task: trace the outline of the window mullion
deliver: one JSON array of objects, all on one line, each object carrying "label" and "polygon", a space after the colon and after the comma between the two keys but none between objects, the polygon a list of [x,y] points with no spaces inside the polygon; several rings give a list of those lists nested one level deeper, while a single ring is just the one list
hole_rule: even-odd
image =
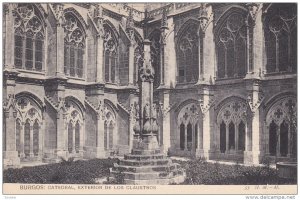
[{"label": "window mullion", "polygon": [[36,50],[35,46],[35,42],[36,42],[35,38],[32,38],[32,70],[35,71],[36,70],[35,67],[35,60],[36,62],[35,55],[35,48]]},{"label": "window mullion", "polygon": [[26,57],[25,59],[26,49],[26,37],[24,36],[22,36],[22,43],[23,41],[22,50],[22,69],[25,69]]}]

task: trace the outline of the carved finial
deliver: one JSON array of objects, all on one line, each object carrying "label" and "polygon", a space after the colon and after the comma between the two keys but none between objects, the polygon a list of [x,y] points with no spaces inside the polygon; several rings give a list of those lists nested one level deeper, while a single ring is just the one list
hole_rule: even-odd
[{"label": "carved finial", "polygon": [[165,8],[163,8],[162,16],[161,23],[161,29],[164,29],[162,28],[167,29],[168,28],[167,15],[167,9]]},{"label": "carved finial", "polygon": [[133,12],[131,7],[129,10],[129,14],[126,21],[126,30],[128,34],[131,41],[131,42],[135,42],[134,37],[134,27]]},{"label": "carved finial", "polygon": [[99,36],[103,37],[104,35],[104,30],[103,25],[104,21],[103,14],[103,9],[101,5],[99,4],[97,4],[95,9],[94,12],[94,18],[99,34]]},{"label": "carved finial", "polygon": [[201,3],[200,5],[199,12],[199,16],[198,18],[200,22],[200,30],[204,33],[207,27],[212,13],[207,3]]},{"label": "carved finial", "polygon": [[258,11],[262,8],[262,3],[247,3],[246,5],[248,8],[249,13],[253,21],[254,22],[255,22],[257,15]]},{"label": "carved finial", "polygon": [[56,3],[52,4],[52,5],[54,12],[57,22],[58,27],[59,26],[63,26],[65,21],[64,16],[64,4],[60,3]]}]

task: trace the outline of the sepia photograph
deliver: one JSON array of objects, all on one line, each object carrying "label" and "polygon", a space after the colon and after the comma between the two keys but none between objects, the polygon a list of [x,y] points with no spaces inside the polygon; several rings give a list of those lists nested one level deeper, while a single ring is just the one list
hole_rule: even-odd
[{"label": "sepia photograph", "polygon": [[62,2],[29,3],[4,2],[2,12],[3,112],[2,133],[2,180],[3,194],[112,194],[279,194],[294,195],[298,193],[297,166],[297,2],[242,2],[236,3],[222,2],[88,2],[82,3]]}]

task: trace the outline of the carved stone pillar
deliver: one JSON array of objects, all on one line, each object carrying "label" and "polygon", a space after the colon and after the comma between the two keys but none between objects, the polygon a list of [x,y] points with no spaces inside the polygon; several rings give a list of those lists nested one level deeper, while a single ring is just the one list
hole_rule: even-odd
[{"label": "carved stone pillar", "polygon": [[251,145],[251,150],[250,155],[248,150],[248,153],[251,158],[247,159],[245,159],[245,162],[250,162],[253,164],[259,164],[260,157],[261,151],[261,129],[262,124],[261,120],[262,114],[259,108],[264,98],[264,96],[262,92],[260,87],[260,83],[257,79],[253,81],[249,82],[248,83],[247,87],[249,91],[248,100],[249,106],[251,110],[252,119],[251,130],[252,134],[251,141],[252,147]]},{"label": "carved stone pillar", "polygon": [[3,52],[4,60],[4,68],[8,70],[13,69],[14,67],[14,18],[12,12],[12,11],[16,5],[11,3],[5,3],[4,5],[3,3],[4,15],[4,19],[3,23],[4,27],[3,26],[4,32],[3,37],[4,47]]},{"label": "carved stone pillar", "polygon": [[56,134],[57,132],[57,145],[56,154],[57,158],[64,157],[62,158],[67,158],[68,146],[67,141],[67,128],[64,126],[66,125],[65,120],[65,116],[63,108],[61,108],[57,111]]},{"label": "carved stone pillar", "polygon": [[213,22],[212,24],[213,18],[213,14],[211,5],[206,3],[202,3],[199,9],[199,15],[198,19],[199,21],[198,44],[199,51],[199,69],[198,80],[197,84],[208,84],[212,83],[214,79],[215,63],[215,46],[214,41]]},{"label": "carved stone pillar", "polygon": [[99,83],[104,83],[103,64],[103,46],[104,40],[103,42],[104,32],[103,23],[104,19],[103,16],[102,7],[98,4],[95,9],[94,12],[94,19],[97,29],[98,35],[97,33],[96,42],[96,82]]},{"label": "carved stone pillar", "polygon": [[65,76],[64,71],[64,28],[63,28],[65,20],[64,17],[64,4],[59,3],[55,3],[53,4],[52,5],[53,13],[55,17],[56,21],[56,33],[55,31],[56,39],[56,76],[59,77],[63,77]]},{"label": "carved stone pillar", "polygon": [[[262,15],[263,11],[262,10],[263,3],[249,3],[247,5],[249,13],[247,21],[246,20],[247,26],[247,73],[246,78],[260,78],[265,71],[264,61],[263,63],[265,50],[264,47],[264,31]],[[251,33],[252,31],[253,38],[251,38]]]},{"label": "carved stone pillar", "polygon": [[[212,114],[210,110],[210,109],[214,102],[214,94],[210,87],[201,87],[198,92],[200,96],[199,103],[202,114],[202,120],[201,117],[202,123],[202,130],[200,131],[202,136],[202,144],[198,147],[202,146],[202,150],[201,148],[199,148],[199,152],[196,154],[202,157],[209,158],[209,154],[211,151],[212,143],[211,139],[212,137],[211,132],[212,134],[212,124],[211,126],[212,120]],[[197,135],[200,135],[199,131]]]}]

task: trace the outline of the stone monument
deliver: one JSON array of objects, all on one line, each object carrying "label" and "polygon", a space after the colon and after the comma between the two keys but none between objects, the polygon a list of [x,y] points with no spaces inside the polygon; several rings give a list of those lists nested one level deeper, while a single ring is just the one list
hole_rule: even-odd
[{"label": "stone monument", "polygon": [[151,63],[150,48],[150,40],[144,40],[144,62],[143,67],[139,69],[140,92],[139,103],[135,108],[136,123],[134,127],[134,135],[133,148],[131,154],[124,155],[124,159],[121,159],[120,162],[115,164],[111,171],[111,177],[116,178],[121,175],[125,184],[132,184],[136,185],[149,184],[177,184],[183,182],[185,178],[185,171],[181,169],[179,164],[172,163],[172,160],[162,153],[158,144],[157,136],[159,128],[157,122],[157,111],[156,106],[153,102],[153,90],[154,70]]}]

